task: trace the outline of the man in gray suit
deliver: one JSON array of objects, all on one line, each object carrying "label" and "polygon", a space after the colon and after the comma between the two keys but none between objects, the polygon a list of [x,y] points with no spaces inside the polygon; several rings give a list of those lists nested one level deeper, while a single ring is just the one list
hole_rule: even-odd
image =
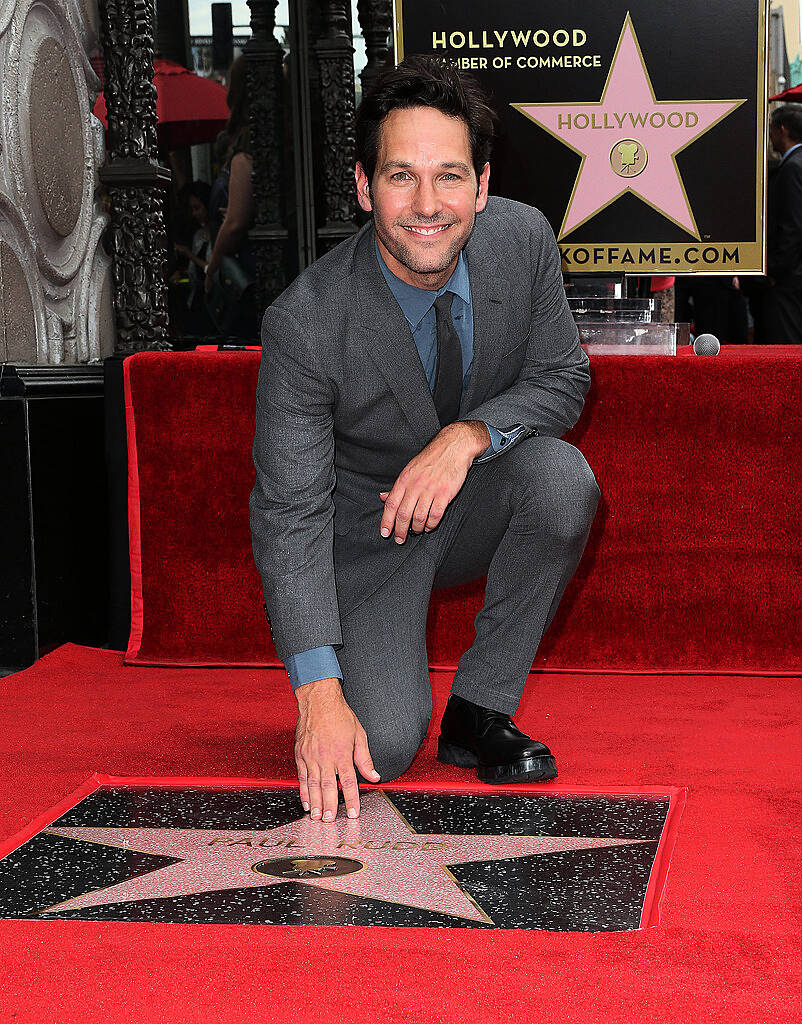
[{"label": "man in gray suit", "polygon": [[476,641],[461,657],[441,726],[438,757],[447,763],[475,767],[484,782],[538,781],[557,776],[550,749],[519,731],[512,721],[538,645],[584,550],[600,492],[583,456],[559,437],[578,420],[589,384],[588,362],[566,303],[555,236],[537,209],[488,195],[493,115],[475,83],[431,58],[411,58],[384,73],[358,110],[356,183],[359,204],[374,217],[364,228],[302,273],[264,314],[254,447],[257,480],[250,500],[253,547],[275,643],[300,705],[295,750],[301,801],[314,819],[336,817],[339,778],[349,818],[359,815],[357,771],[367,782],[395,779],[407,769],[427,732],[432,706],[425,639],[427,608],[433,586],[449,586],[487,575],[486,600],[476,620]]}]

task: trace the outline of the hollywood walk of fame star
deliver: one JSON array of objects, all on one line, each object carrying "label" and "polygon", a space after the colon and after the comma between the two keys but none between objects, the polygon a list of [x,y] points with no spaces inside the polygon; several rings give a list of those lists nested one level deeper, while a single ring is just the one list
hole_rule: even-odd
[{"label": "hollywood walk of fame star", "polygon": [[628,845],[644,840],[619,838],[426,834],[414,831],[384,792],[371,792],[363,795],[360,819],[339,818],[330,824],[312,820],[309,816],[267,831],[220,831],[193,829],[52,826],[45,830],[49,834],[146,853],[178,858],[178,862],[156,869],[138,877],[70,899],[39,912],[47,914],[113,904],[232,889],[273,886],[289,882],[439,912],[467,920],[494,923],[460,887],[446,865],[476,861],[492,861],[565,851]]},{"label": "hollywood walk of fame star", "polygon": [[657,101],[631,19],[627,13],[600,101],[584,103],[512,103],[513,107],[583,157],[558,237],[561,239],[629,191],[696,238],[700,237],[675,156],[740,106],[746,100]]}]

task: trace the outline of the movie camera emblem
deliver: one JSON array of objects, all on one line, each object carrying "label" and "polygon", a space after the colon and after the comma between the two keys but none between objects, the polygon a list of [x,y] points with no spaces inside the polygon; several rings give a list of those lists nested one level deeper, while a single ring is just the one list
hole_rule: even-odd
[{"label": "movie camera emblem", "polygon": [[610,152],[610,164],[614,173],[621,177],[628,178],[635,177],[645,169],[648,161],[648,155],[645,145],[633,139],[624,139],[614,145]]}]

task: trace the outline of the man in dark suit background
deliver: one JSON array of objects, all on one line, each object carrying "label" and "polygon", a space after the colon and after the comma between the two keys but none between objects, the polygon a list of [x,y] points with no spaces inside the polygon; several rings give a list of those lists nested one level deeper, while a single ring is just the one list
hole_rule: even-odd
[{"label": "man in dark suit background", "polygon": [[598,500],[598,487],[582,455],[559,437],[578,420],[589,384],[588,364],[566,301],[554,234],[537,209],[488,195],[493,116],[476,84],[435,60],[413,57],[384,73],[358,110],[356,183],[359,205],[374,216],[360,232],[308,268],[264,314],[254,447],[257,480],[250,500],[253,547],[275,643],[300,705],[295,750],[301,801],[314,818],[334,820],[340,779],[348,816],[359,815],[357,773],[370,782],[395,778],[407,769],[426,734],[432,707],[425,641],[426,616],[431,590],[487,575],[486,601],[476,620],[477,639],[460,660],[441,727],[438,759],[475,768],[485,782],[537,781],[556,777],[551,750],[519,731],[512,721],[538,644],[582,555]]},{"label": "man in dark suit background", "polygon": [[775,109],[770,118],[770,138],[775,149],[781,156],[780,162],[769,180],[767,220],[767,271],[769,286],[765,294],[763,310],[766,342],[774,344],[802,344],[802,147],[802,110],[796,105],[790,104]]}]

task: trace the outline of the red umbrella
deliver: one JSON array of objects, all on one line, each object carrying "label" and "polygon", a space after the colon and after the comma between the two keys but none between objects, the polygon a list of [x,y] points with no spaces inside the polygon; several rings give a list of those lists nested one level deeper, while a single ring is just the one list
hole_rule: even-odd
[{"label": "red umbrella", "polygon": [[[213,79],[201,77],[175,62],[157,58],[154,62],[154,82],[157,92],[158,141],[163,149],[170,150],[183,146],[213,141],[228,121],[229,111],[226,102],[227,91],[225,87]],[[94,110],[95,116],[107,126],[105,98],[101,91],[97,99]]]},{"label": "red umbrella", "polygon": [[769,98],[769,102],[777,101],[802,102],[802,84],[801,84],[785,90],[778,94]]}]

